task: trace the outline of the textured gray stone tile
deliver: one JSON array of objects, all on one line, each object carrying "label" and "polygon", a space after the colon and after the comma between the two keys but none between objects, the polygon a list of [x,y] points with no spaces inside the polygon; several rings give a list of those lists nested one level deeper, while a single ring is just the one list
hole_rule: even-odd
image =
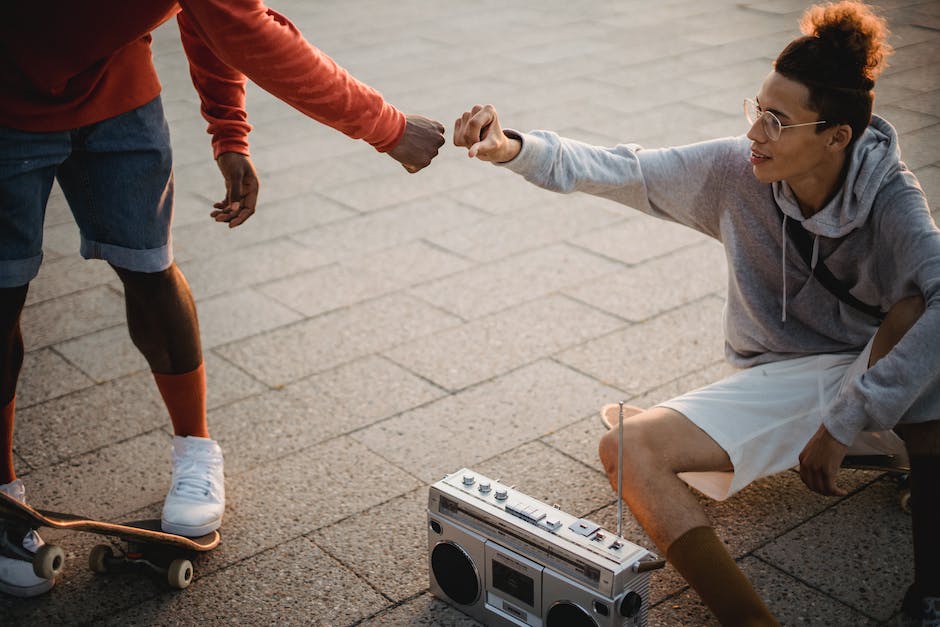
[{"label": "textured gray stone tile", "polygon": [[137,372],[148,369],[147,361],[132,342],[125,321],[119,325],[86,334],[55,345],[54,349],[95,381],[100,382],[108,381]]},{"label": "textured gray stone tile", "polygon": [[354,438],[393,463],[425,481],[431,482],[464,466],[471,466],[572,423],[591,411],[596,399],[611,394],[613,390],[553,362],[543,360],[488,382],[400,415],[353,434]]},{"label": "textured gray stone tile", "polygon": [[[914,131],[903,135],[900,140],[903,161],[913,170],[932,164],[936,165],[940,160],[937,156],[935,147],[940,140],[940,123],[932,126]],[[935,113],[940,111],[940,89],[933,93],[933,101],[931,110]]]},{"label": "textured gray stone tile", "polygon": [[272,281],[300,271],[312,269],[322,264],[318,255],[287,239],[281,239],[247,247],[209,258],[199,259],[181,264],[181,269],[189,282],[197,302],[216,295],[244,287]]},{"label": "textured gray stone tile", "polygon": [[423,241],[418,241],[382,251],[363,257],[352,257],[342,263],[356,272],[380,275],[405,285],[414,285],[459,272],[469,267],[471,262]]},{"label": "textured gray stone tile", "polygon": [[433,195],[452,188],[471,184],[486,175],[478,169],[469,168],[463,163],[445,163],[434,163],[433,176],[428,172],[420,172],[414,176],[403,176],[403,172],[393,172],[383,176],[378,176],[320,190],[319,193],[343,205],[361,212],[373,212],[404,201],[409,201]]},{"label": "textured gray stone tile", "polygon": [[15,444],[18,453],[34,468],[62,461],[151,430],[170,421],[150,373],[141,374],[98,385],[18,411]]},{"label": "textured gray stone tile", "polygon": [[413,341],[384,353],[391,359],[426,378],[449,390],[461,389],[523,365],[537,361],[558,351],[613,331],[623,326],[623,322],[560,296],[550,296],[517,306],[442,332]]},{"label": "textured gray stone tile", "polygon": [[652,319],[560,353],[557,357],[563,363],[620,389],[628,396],[634,396],[722,359],[723,339],[721,328],[721,300],[709,297]]},{"label": "textured gray stone tile", "polygon": [[601,229],[580,235],[572,240],[573,243],[592,251],[627,264],[634,265],[679,249],[686,248],[709,239],[705,236],[683,226],[638,214],[637,218],[623,224]]},{"label": "textured gray stone tile", "polygon": [[439,307],[468,319],[478,318],[583,282],[593,277],[609,273],[620,266],[614,263],[566,245],[554,245],[546,248],[522,254],[466,271],[413,289],[411,293]]},{"label": "textured gray stone tile", "polygon": [[301,535],[310,533],[414,490],[420,485],[416,480],[353,440],[342,436],[275,460],[251,472],[230,476],[226,483],[227,512],[224,524],[228,559],[233,561],[248,557]]},{"label": "textured gray stone tile", "polygon": [[346,568],[307,540],[300,538],[284,544],[196,582],[182,594],[164,593],[150,601],[109,617],[105,624],[116,625],[139,624],[160,624],[172,616],[172,622],[183,624],[265,624],[273,620],[280,624],[298,624],[327,626],[352,624],[387,604],[387,601]]},{"label": "textured gray stone tile", "polygon": [[274,302],[282,304],[309,317],[345,307],[395,291],[403,285],[398,281],[383,275],[373,273],[360,269],[353,269],[337,265],[331,265],[259,286],[259,291]]},{"label": "textured gray stone tile", "polygon": [[106,284],[115,278],[115,273],[106,262],[99,260],[86,260],[75,253],[58,259],[45,260],[40,267],[39,274],[30,284],[26,304],[31,305],[46,301],[62,296]]},{"label": "textured gray stone tile", "polygon": [[207,384],[207,406],[210,410],[269,389],[267,386],[254,379],[232,364],[220,358],[211,352],[205,351],[204,356]]},{"label": "textured gray stone tile", "polygon": [[455,229],[430,238],[433,243],[464,256],[479,261],[490,261],[528,250],[555,243],[584,231],[607,225],[619,219],[617,214],[602,209],[581,207],[575,202],[557,202],[528,207],[496,216],[466,228]]},{"label": "textured gray stone tile", "polygon": [[78,228],[73,219],[68,219],[52,225],[47,224],[44,228],[43,235],[43,252],[45,260],[51,260],[66,256],[78,254],[80,249],[80,236]]},{"label": "textured gray stone tile", "polygon": [[881,621],[885,621],[893,615],[913,577],[913,558],[910,543],[910,517],[899,510],[897,491],[892,481],[880,481],[816,517],[810,519],[756,552],[757,556],[844,603]]},{"label": "textured gray stone tile", "polygon": [[371,626],[418,626],[483,627],[479,623],[459,611],[452,606],[428,594],[424,594],[415,599],[364,620],[361,624]]},{"label": "textured gray stone tile", "polygon": [[473,223],[483,218],[486,214],[446,198],[436,197],[432,199],[408,202],[386,210],[332,223],[294,234],[292,240],[299,242],[318,254],[322,265],[344,259],[372,253],[411,242],[434,233]]},{"label": "textured gray stone tile", "polygon": [[932,212],[936,223],[938,213],[940,210],[940,166],[928,166],[918,169],[915,173],[927,196],[928,205]]},{"label": "textured gray stone tile", "polygon": [[[419,594],[428,588],[428,547],[427,510],[428,488],[422,487],[418,489],[313,533],[310,537],[316,544],[368,582],[374,588],[397,603]],[[358,538],[357,542],[350,542],[350,538]]]},{"label": "textured gray stone tile", "polygon": [[531,185],[522,178],[506,169],[488,164],[481,163],[471,166],[481,169],[487,174],[487,178],[472,185],[445,192],[445,196],[490,214],[499,215],[532,206],[540,206],[556,201],[556,194]]},{"label": "textured gray stone tile", "polygon": [[875,113],[886,119],[901,134],[907,133],[934,125],[940,122],[939,111],[932,115],[910,110],[894,104],[889,104],[882,106],[876,106]]},{"label": "textured gray stone tile", "polygon": [[334,312],[256,337],[215,349],[218,354],[241,367],[258,379],[272,386],[280,385],[336,366],[454,325],[458,319],[410,298],[394,295],[389,297],[367,302],[351,308]]},{"label": "textured gray stone tile", "polygon": [[43,509],[73,513],[106,520],[122,520],[135,511],[155,503],[162,503],[170,484],[171,468],[171,438],[163,431],[156,429],[127,438],[116,438],[89,452],[70,455],[66,460],[30,471],[23,479],[27,488],[28,502]]},{"label": "textured gray stone tile", "polygon": [[113,326],[124,321],[125,317],[124,298],[106,286],[99,286],[93,288],[26,307],[23,312],[21,325],[24,339],[27,350],[34,350],[96,331]]},{"label": "textured gray stone tile", "polygon": [[16,391],[16,403],[18,408],[23,408],[91,386],[95,383],[79,370],[65,360],[57,353],[49,349],[26,352]]},{"label": "textured gray stone tile", "polygon": [[288,325],[301,319],[298,313],[271,301],[258,291],[251,289],[243,289],[201,301],[198,305],[198,311],[203,348],[211,348],[262,333],[266,331]]},{"label": "textured gray stone tile", "polygon": [[371,421],[387,417],[432,401],[446,395],[445,391],[425,380],[405,370],[386,359],[370,356],[340,366],[336,368],[311,377],[309,381],[317,389],[339,401],[356,415]]},{"label": "textured gray stone tile", "polygon": [[567,295],[631,321],[641,321],[714,293],[724,297],[727,281],[727,265],[722,247],[714,242],[707,242],[702,246],[696,246],[596,279],[576,288],[566,290]]}]

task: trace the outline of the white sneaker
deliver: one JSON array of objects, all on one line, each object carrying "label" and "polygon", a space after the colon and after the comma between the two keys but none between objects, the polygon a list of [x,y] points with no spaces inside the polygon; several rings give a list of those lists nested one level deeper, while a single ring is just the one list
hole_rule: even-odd
[{"label": "white sneaker", "polygon": [[[13,596],[22,597],[32,597],[46,592],[54,586],[56,580],[40,578],[33,571],[31,556],[45,543],[35,530],[29,530],[24,536],[3,526],[0,530],[0,591]],[[25,487],[22,481],[18,479],[10,483],[0,486],[0,491],[25,504]]]},{"label": "white sneaker", "polygon": [[162,518],[162,529],[167,532],[190,537],[202,536],[220,527],[225,506],[223,460],[222,450],[215,441],[207,438],[175,436],[173,442],[173,470],[170,490],[165,501]]}]

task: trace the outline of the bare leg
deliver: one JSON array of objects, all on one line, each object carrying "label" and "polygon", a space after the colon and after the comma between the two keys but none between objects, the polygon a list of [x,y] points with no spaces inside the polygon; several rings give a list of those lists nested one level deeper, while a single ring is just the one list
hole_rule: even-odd
[{"label": "bare leg", "polygon": [[0,288],[0,414],[0,479],[0,485],[10,483],[16,479],[13,463],[13,403],[18,379],[24,356],[24,344],[21,330],[20,321],[29,285],[19,287],[11,288]]},{"label": "bare leg", "polygon": [[[702,430],[681,414],[670,409],[657,407],[624,420],[624,441],[630,443],[629,450],[624,451],[623,481],[624,499],[637,519],[663,554],[671,543],[692,528],[710,525],[700,503],[677,474],[681,472],[702,471],[729,471],[733,468],[726,452]],[[600,441],[599,454],[610,483],[616,490],[618,437],[616,428],[606,433]]]},{"label": "bare leg", "polygon": [[193,371],[202,363],[202,355],[197,314],[191,292],[185,279],[175,263],[164,271],[153,273],[140,273],[114,267],[124,285],[128,326],[132,340],[147,360],[153,372],[164,374],[181,374]]}]

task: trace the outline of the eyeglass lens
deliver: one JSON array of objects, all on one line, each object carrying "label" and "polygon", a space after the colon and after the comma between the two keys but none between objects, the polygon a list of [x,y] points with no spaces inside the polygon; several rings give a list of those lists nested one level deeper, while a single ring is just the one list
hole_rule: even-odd
[{"label": "eyeglass lens", "polygon": [[745,99],[745,112],[748,122],[753,125],[759,118],[761,120],[763,129],[771,140],[775,140],[780,137],[782,130],[781,124],[778,118],[772,113],[768,111],[761,111],[756,103],[749,99]]}]

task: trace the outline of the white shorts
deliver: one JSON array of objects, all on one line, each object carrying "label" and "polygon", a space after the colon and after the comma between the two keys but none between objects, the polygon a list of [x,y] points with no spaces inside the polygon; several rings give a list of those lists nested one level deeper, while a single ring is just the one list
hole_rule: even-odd
[{"label": "white shorts", "polygon": [[[735,470],[731,472],[701,472],[679,473],[681,479],[710,498],[724,500],[753,481],[797,466],[800,453],[821,424],[825,409],[847,383],[862,375],[867,369],[871,347],[870,343],[861,353],[816,355],[766,364],[742,370],[722,380],[659,404],[679,412],[703,430],[727,452]],[[888,453],[905,455],[903,441],[891,431],[862,433],[849,451],[856,454]]]}]

